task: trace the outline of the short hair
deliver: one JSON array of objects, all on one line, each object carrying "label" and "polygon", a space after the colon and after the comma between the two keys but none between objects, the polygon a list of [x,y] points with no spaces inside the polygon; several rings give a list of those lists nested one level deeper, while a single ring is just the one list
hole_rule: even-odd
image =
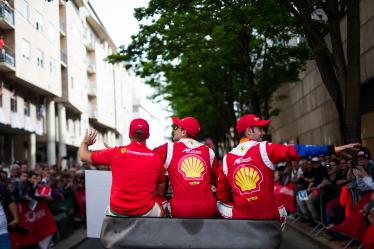
[{"label": "short hair", "polygon": [[130,139],[135,141],[138,142],[143,142],[147,140],[147,138],[141,138],[134,136],[130,136]]}]

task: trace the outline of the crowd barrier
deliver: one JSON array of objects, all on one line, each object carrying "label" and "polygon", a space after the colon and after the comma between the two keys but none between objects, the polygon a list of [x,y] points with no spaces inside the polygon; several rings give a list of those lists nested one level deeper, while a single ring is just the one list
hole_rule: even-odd
[{"label": "crowd barrier", "polygon": [[299,191],[301,194],[295,194],[295,188],[294,184],[290,183],[285,186],[275,182],[274,190],[275,198],[277,206],[284,206],[294,217],[293,222],[297,222],[303,216],[296,204],[296,198],[299,198],[303,201],[308,201],[312,194],[314,194],[318,203],[319,220],[312,220],[316,225],[309,231],[315,236],[324,231],[335,232],[343,235],[349,239],[347,243],[345,244],[344,249],[348,248],[353,242],[357,241],[364,249],[366,244],[374,245],[374,225],[368,224],[367,220],[363,213],[366,205],[374,198],[374,192],[362,192],[356,188],[349,188],[343,187],[339,200],[334,200],[337,202],[344,208],[345,218],[337,225],[330,227],[329,224],[332,221],[328,219],[327,208],[326,209],[328,203],[325,200],[325,193],[324,189],[304,190]]},{"label": "crowd barrier", "polygon": [[22,233],[19,232],[20,229],[10,232],[10,236],[12,243],[14,249],[25,247],[36,244],[41,240],[48,236],[53,235],[53,241],[57,242],[58,241],[66,238],[71,235],[76,227],[75,220],[75,200],[72,198],[65,198],[65,199],[49,203],[45,200],[37,200],[37,203],[33,208],[30,204],[30,202],[16,202],[19,215],[20,225],[22,229]]},{"label": "crowd barrier", "polygon": [[49,205],[51,212],[53,215],[58,230],[55,234],[53,239],[54,241],[58,241],[66,238],[73,233],[75,228],[74,217],[74,202],[72,198],[66,198],[68,199],[61,200],[57,202],[54,202]]}]

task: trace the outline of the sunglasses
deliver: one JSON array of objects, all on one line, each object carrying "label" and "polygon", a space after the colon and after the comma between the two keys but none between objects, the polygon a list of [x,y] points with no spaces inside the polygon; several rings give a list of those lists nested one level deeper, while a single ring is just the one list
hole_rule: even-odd
[{"label": "sunglasses", "polygon": [[174,131],[175,131],[179,129],[182,131],[184,130],[184,129],[178,126],[176,126],[174,127]]}]

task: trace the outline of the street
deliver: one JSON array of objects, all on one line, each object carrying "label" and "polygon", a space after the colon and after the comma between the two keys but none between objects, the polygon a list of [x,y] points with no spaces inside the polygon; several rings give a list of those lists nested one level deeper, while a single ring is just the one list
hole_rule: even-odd
[{"label": "street", "polygon": [[[301,234],[290,227],[288,226],[285,230],[283,234],[283,242],[281,248],[282,249],[321,249],[326,248],[321,245],[315,242],[311,239]],[[101,245],[98,239],[88,239],[72,248],[77,249],[104,249]]]},{"label": "street", "polygon": [[294,229],[289,226],[288,225],[283,233],[283,242],[281,248],[282,249],[301,249],[299,248],[306,249],[322,249],[326,247],[324,247],[308,237],[300,233]]}]

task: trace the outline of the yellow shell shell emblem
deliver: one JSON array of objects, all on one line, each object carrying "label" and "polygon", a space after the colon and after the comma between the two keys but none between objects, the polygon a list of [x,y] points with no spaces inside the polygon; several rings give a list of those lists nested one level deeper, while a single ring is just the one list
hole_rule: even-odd
[{"label": "yellow shell shell emblem", "polygon": [[121,153],[124,154],[125,154],[126,150],[126,148],[121,148]]},{"label": "yellow shell shell emblem", "polygon": [[197,178],[201,178],[202,174],[203,173],[205,169],[204,164],[201,159],[200,159],[197,157],[196,157],[191,156],[187,157],[182,161],[180,165],[180,169],[184,174],[186,178],[193,178],[191,179]]},{"label": "yellow shell shell emblem", "polygon": [[242,167],[236,172],[235,177],[235,185],[239,187],[242,192],[247,192],[257,188],[257,184],[261,179],[261,177],[259,173],[255,168],[249,167]]}]

